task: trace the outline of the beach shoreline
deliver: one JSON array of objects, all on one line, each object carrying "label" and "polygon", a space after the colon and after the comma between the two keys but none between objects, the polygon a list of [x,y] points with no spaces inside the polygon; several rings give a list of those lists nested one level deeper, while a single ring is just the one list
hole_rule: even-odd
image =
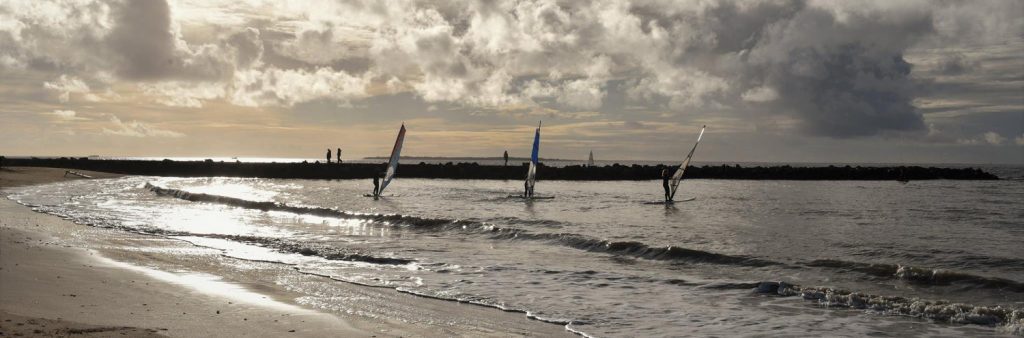
[{"label": "beach shoreline", "polygon": [[[394,304],[419,311],[432,318],[452,318],[449,322],[423,321],[413,318],[369,317],[355,313],[338,313],[300,304],[294,295],[278,282],[262,279],[260,275],[230,274],[222,270],[225,261],[237,264],[237,259],[207,252],[199,256],[164,256],[136,248],[203,252],[210,251],[183,241],[79,225],[54,216],[36,212],[7,198],[5,192],[0,200],[0,329],[4,334],[55,335],[66,333],[105,336],[123,333],[132,336],[258,336],[275,337],[290,334],[301,336],[574,336],[562,326],[529,319],[523,314],[405,294],[392,289],[362,286],[305,275],[293,278],[317,279],[357,295],[346,306],[358,308],[372,301]],[[0,172],[0,188],[82,179],[73,175],[64,176],[64,168],[2,168]],[[252,263],[255,269],[271,269],[279,273],[288,273],[289,267],[274,263]],[[97,172],[81,172],[95,178],[112,178],[120,175]],[[197,257],[205,259],[193,269],[187,265]]]}]

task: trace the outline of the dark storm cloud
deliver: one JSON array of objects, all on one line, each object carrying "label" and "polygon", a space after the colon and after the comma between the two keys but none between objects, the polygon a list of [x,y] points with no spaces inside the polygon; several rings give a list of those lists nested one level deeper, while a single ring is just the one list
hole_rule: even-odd
[{"label": "dark storm cloud", "polygon": [[716,36],[731,37],[719,45],[742,49],[739,54],[737,82],[749,88],[771,88],[778,97],[774,100],[753,100],[750,109],[791,115],[799,121],[801,130],[809,134],[841,138],[873,135],[888,130],[903,131],[924,130],[923,118],[912,104],[914,97],[914,84],[910,77],[912,66],[903,58],[907,48],[934,31],[928,12],[882,9],[859,11],[837,11],[820,8],[808,8],[800,2],[790,2],[779,8],[765,6],[743,13],[732,10],[715,11],[721,15],[716,21],[727,22],[741,21],[744,34],[724,33]]},{"label": "dark storm cloud", "polygon": [[170,29],[171,20],[169,7],[165,0],[135,0],[125,2],[124,6],[119,9],[117,24],[108,36],[107,41],[111,49],[121,56],[119,64],[119,74],[125,78],[134,79],[150,79],[164,77],[171,74],[181,66],[181,62],[175,54],[174,38]]},{"label": "dark storm cloud", "polygon": [[955,53],[942,57],[937,64],[937,71],[943,75],[960,75],[974,70],[979,67],[979,62],[970,60],[961,53]]},{"label": "dark storm cloud", "polygon": [[236,64],[241,67],[247,66],[255,60],[262,47],[256,44],[258,40],[258,31],[244,29],[227,40],[228,44],[236,47],[234,60],[216,45],[207,45],[190,48],[172,29],[172,13],[166,0],[134,0],[122,2],[121,6],[115,7],[113,12],[117,19],[113,28],[106,39],[110,52],[116,56],[114,67],[120,77],[130,80],[190,79],[203,81],[229,78]]}]

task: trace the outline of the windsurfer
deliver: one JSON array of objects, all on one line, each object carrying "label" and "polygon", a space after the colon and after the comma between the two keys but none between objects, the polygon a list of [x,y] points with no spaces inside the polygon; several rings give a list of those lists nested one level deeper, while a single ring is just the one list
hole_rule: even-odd
[{"label": "windsurfer", "polygon": [[665,195],[665,200],[666,202],[670,202],[672,201],[670,185],[670,176],[667,169],[663,169],[662,174],[662,179],[663,187]]},{"label": "windsurfer", "polygon": [[373,192],[373,197],[378,199],[379,195],[379,185],[380,175],[378,174],[374,174],[373,179],[373,183],[374,187]]}]

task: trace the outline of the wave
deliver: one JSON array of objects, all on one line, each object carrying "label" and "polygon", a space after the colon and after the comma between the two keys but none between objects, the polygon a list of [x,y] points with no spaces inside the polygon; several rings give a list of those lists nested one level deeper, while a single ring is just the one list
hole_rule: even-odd
[{"label": "wave", "polygon": [[[253,201],[232,197],[188,192],[183,190],[160,187],[146,182],[145,187],[158,194],[196,202],[216,203],[245,208],[350,219],[357,219],[392,225],[401,225],[417,231],[449,231],[472,232],[497,240],[525,240],[546,242],[591,252],[661,261],[671,261],[756,267],[798,265],[854,271],[876,277],[894,279],[921,286],[946,286],[954,284],[1024,293],[1024,283],[1011,280],[940,269],[932,269],[895,264],[875,264],[826,259],[807,262],[787,263],[740,255],[730,255],[686,248],[679,246],[654,246],[634,241],[612,241],[571,233],[535,233],[518,228],[494,226],[481,221],[426,218],[393,214],[361,214],[320,207],[293,206],[277,202]],[[361,259],[358,255],[330,253],[334,248],[324,246],[313,248],[305,244],[290,244],[274,243],[269,246],[291,252],[343,259]],[[394,261],[382,259],[383,264],[404,264],[410,261],[401,259]],[[369,263],[375,258],[365,258]],[[245,237],[236,240],[246,241]]]},{"label": "wave", "polygon": [[760,282],[754,289],[755,293],[783,296],[798,296],[829,308],[847,308],[874,311],[881,314],[924,318],[954,324],[970,324],[1001,327],[1005,331],[1015,334],[1021,334],[1024,327],[1024,310],[1008,308],[1000,306],[982,306],[944,301],[932,301],[906,297],[874,295],[831,288],[813,287],[804,287],[783,282]]},{"label": "wave", "polygon": [[860,272],[876,277],[891,278],[913,284],[927,286],[944,286],[956,284],[995,289],[1024,293],[1024,283],[1001,278],[980,276],[967,273],[940,269],[933,269],[894,264],[853,262],[838,260],[815,260],[804,264],[814,267],[824,267],[842,269]]},{"label": "wave", "polygon": [[403,265],[416,262],[416,260],[411,259],[388,257],[382,257],[356,252],[351,252],[343,248],[314,243],[301,243],[272,238],[252,236],[209,234],[190,234],[190,236],[213,238],[222,239],[276,249],[283,252],[299,254],[305,256],[315,256],[330,260],[358,262],[387,265]]},{"label": "wave", "polygon": [[487,235],[493,239],[541,241],[558,244],[586,251],[621,255],[654,260],[665,260],[761,267],[780,263],[749,257],[728,255],[674,246],[656,247],[634,241],[609,241],[571,233],[532,233],[518,228],[503,228],[476,221],[425,218],[395,214],[391,215],[351,213],[334,209],[319,207],[293,206],[277,202],[247,200],[238,198],[200,193],[194,193],[178,189],[160,187],[147,182],[145,187],[159,195],[168,196],[190,201],[213,203],[265,211],[277,211],[318,216],[365,220],[393,225],[404,225],[416,230],[473,231]]}]

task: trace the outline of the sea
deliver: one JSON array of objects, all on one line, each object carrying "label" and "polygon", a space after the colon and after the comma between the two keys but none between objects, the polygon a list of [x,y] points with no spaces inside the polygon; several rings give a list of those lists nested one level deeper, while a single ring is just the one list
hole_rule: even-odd
[{"label": "sea", "polygon": [[[383,317],[400,315],[381,310],[348,308],[330,284],[343,283],[381,287],[415,295],[514,311],[533,319],[563,325],[570,332],[589,337],[752,336],[879,336],[904,337],[1023,336],[1024,326],[1024,166],[982,168],[1006,179],[995,181],[823,181],[683,180],[676,200],[695,199],[670,205],[649,204],[662,199],[661,181],[548,181],[540,171],[535,194],[554,199],[520,200],[522,182],[497,180],[402,179],[399,175],[377,200],[363,196],[373,188],[370,180],[314,180],[234,178],[186,178],[133,176],[111,179],[81,180],[6,189],[7,197],[40,212],[56,215],[80,224],[182,242],[239,261],[267,262],[289,267],[266,279],[289,291],[296,303],[323,311]],[[232,274],[246,274],[244,267],[213,271],[230,280]],[[151,251],[155,255],[180,255],[180,251]],[[299,282],[294,275],[322,276]]]}]

